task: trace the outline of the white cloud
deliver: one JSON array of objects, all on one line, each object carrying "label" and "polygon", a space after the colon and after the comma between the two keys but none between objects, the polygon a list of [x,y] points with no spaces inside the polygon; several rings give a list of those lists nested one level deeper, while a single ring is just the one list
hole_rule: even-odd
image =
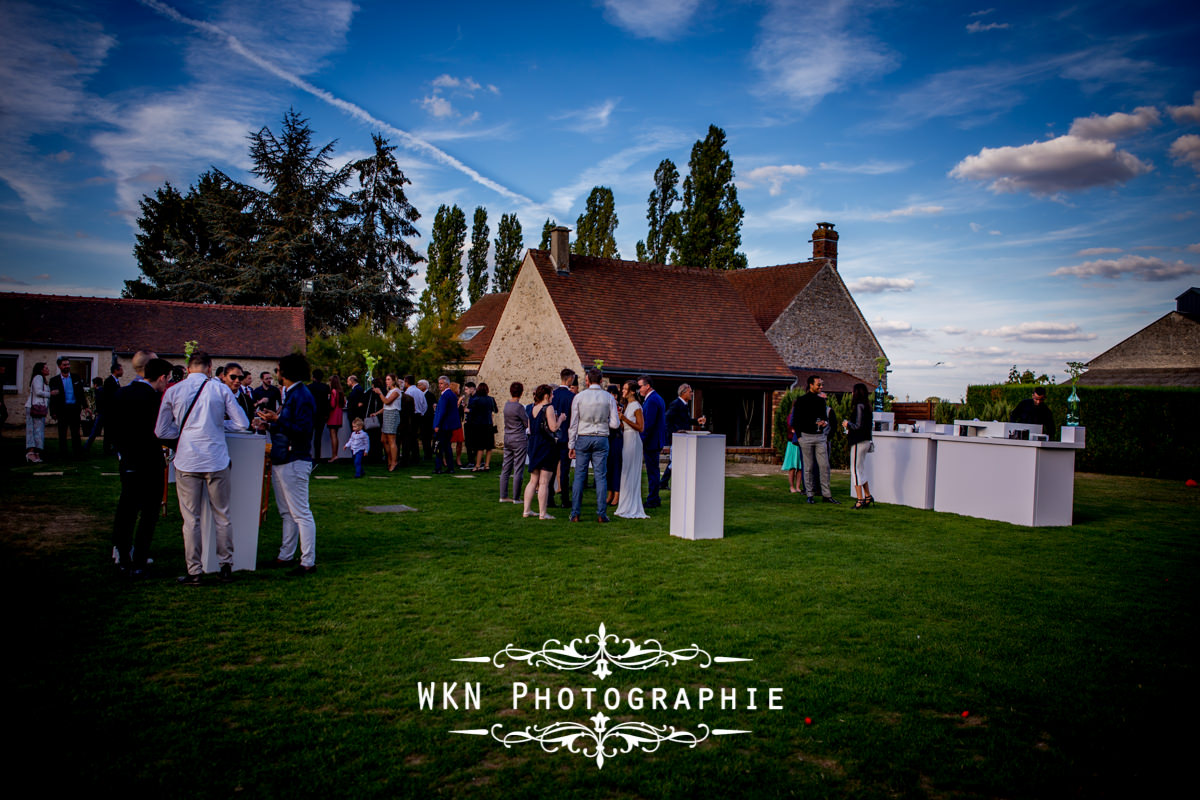
[{"label": "white cloud", "polygon": [[1169,152],[1173,160],[1177,163],[1190,165],[1200,175],[1200,135],[1189,134],[1179,137],[1171,146]]},{"label": "white cloud", "polygon": [[1114,260],[1109,259],[1090,261],[1077,265],[1057,268],[1050,275],[1062,275],[1086,278],[1098,278],[1117,279],[1127,276],[1144,281],[1163,281],[1194,274],[1200,274],[1200,267],[1179,261],[1169,263],[1160,258],[1131,255],[1126,255]]},{"label": "white cloud", "polygon": [[821,170],[869,175],[880,175],[893,173],[907,169],[913,164],[909,161],[899,162],[887,162],[875,160],[870,160],[861,164],[844,164],[836,162],[822,162],[818,165]]},{"label": "white cloud", "polygon": [[0,2],[0,112],[0,179],[15,191],[28,211],[38,214],[59,206],[61,191],[54,176],[41,164],[32,140],[39,135],[58,134],[69,126],[89,119],[92,102],[85,90],[87,81],[104,63],[116,40],[99,25],[76,14],[64,14],[19,2]]},{"label": "white cloud", "polygon": [[879,212],[872,215],[871,218],[877,220],[882,220],[940,214],[945,210],[943,206],[935,205],[911,205],[909,206],[885,212]]},{"label": "white cloud", "polygon": [[1009,23],[984,23],[976,21],[966,25],[966,30],[970,33],[977,33],[986,31],[1007,29],[1011,27]]},{"label": "white cloud", "polygon": [[778,196],[782,191],[783,184],[790,179],[802,177],[808,174],[809,169],[801,165],[770,165],[756,168],[747,173],[742,184],[748,186],[758,182],[766,182],[769,186],[769,195]]},{"label": "white cloud", "polygon": [[1192,104],[1184,106],[1168,106],[1168,112],[1174,121],[1178,124],[1196,124],[1200,123],[1200,91],[1196,91],[1193,96],[1193,100]]},{"label": "white cloud", "polygon": [[924,332],[918,329],[914,329],[910,323],[900,320],[887,320],[881,317],[869,323],[873,332],[877,335],[888,337],[923,336]]},{"label": "white cloud", "polygon": [[1122,252],[1122,248],[1110,247],[1095,247],[1080,250],[1075,254],[1081,257],[1087,257],[1099,255],[1113,254]]},{"label": "white cloud", "polygon": [[766,79],[765,90],[789,97],[803,108],[811,108],[824,97],[893,70],[899,61],[881,41],[857,32],[865,29],[864,18],[874,4],[858,0],[773,0],[760,25],[760,34],[752,52],[752,61]]},{"label": "white cloud", "polygon": [[606,17],[610,22],[639,37],[669,40],[680,36],[686,29],[699,4],[699,0],[602,0]]},{"label": "white cloud", "polygon": [[1149,106],[1137,107],[1132,114],[1119,112],[1104,116],[1093,114],[1088,117],[1075,119],[1067,134],[1082,139],[1106,140],[1115,141],[1143,131],[1160,123],[1160,114],[1156,108]]},{"label": "white cloud", "polygon": [[954,336],[966,334],[968,329],[956,326],[946,325],[939,329],[948,335],[954,335]]},{"label": "white cloud", "polygon": [[[215,38],[224,46],[262,71],[283,81],[335,108],[352,118],[394,138],[398,145],[461,173],[473,181],[519,204],[536,208],[530,199],[484,176],[472,167],[430,143],[375,116],[362,107],[314,85],[297,74],[258,54],[241,40],[214,24],[190,18],[158,0],[141,0],[142,3],[171,19]],[[337,5],[350,13],[355,8],[351,3]]]},{"label": "white cloud", "polygon": [[994,12],[994,8],[985,9],[971,12],[967,15],[971,17],[976,17],[985,16]]},{"label": "white cloud", "polygon": [[950,176],[962,179],[992,181],[989,188],[996,193],[1026,191],[1036,196],[1052,195],[1060,192],[1084,190],[1096,186],[1119,184],[1151,171],[1152,167],[1128,152],[1119,150],[1110,142],[1065,135],[1050,140],[1014,147],[984,148],[976,155],[968,156],[951,170]]},{"label": "white cloud", "polygon": [[610,98],[596,105],[581,109],[567,111],[550,117],[550,119],[557,121],[571,120],[572,124],[566,126],[568,130],[572,130],[583,133],[605,128],[609,123],[612,113],[620,103],[620,98]]},{"label": "white cloud", "polygon": [[435,92],[433,95],[427,96],[421,100],[421,105],[429,114],[438,119],[442,119],[454,116],[455,112],[450,101],[441,96]]},{"label": "white cloud", "polygon": [[909,292],[916,286],[915,280],[903,278],[892,278],[872,276],[866,276],[850,282],[847,287],[851,292],[871,294],[886,292]]},{"label": "white cloud", "polygon": [[1195,244],[1187,245],[1186,250],[1187,252],[1196,253],[1200,253],[1200,243]]},{"label": "white cloud", "polygon": [[1089,341],[1097,338],[1096,334],[1085,333],[1075,324],[1044,322],[1027,322],[1016,325],[1012,325],[981,331],[982,335],[996,337],[1025,342],[1056,342]]}]

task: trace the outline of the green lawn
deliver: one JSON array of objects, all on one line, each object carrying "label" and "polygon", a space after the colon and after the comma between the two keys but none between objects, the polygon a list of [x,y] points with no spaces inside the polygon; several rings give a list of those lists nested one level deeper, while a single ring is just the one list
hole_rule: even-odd
[{"label": "green lawn", "polygon": [[[899,507],[806,506],[788,492],[783,474],[727,479],[725,540],[693,543],[670,537],[666,506],[650,520],[576,524],[520,519],[519,507],[496,503],[496,469],[472,479],[413,480],[409,471],[352,481],[349,467],[320,468],[340,479],[312,481],[320,571],[308,579],[273,570],[242,574],[231,586],[176,587],[183,564],[177,509],[159,525],[155,546],[157,579],[131,585],[118,580],[108,560],[116,462],[97,458],[66,467],[63,477],[35,477],[25,466],[1,475],[5,512],[0,518],[0,552],[8,627],[5,664],[15,703],[4,720],[19,742],[7,752],[11,770],[43,787],[111,788],[127,796],[376,797],[1154,797],[1186,775],[1197,703],[1196,659],[1186,651],[1197,642],[1198,492],[1164,481],[1079,475],[1073,528],[1032,529]],[[448,732],[501,725],[504,733],[557,722],[591,723],[579,689],[686,689],[693,709],[605,711],[609,726],[636,720],[698,733],[702,726],[751,732],[611,756],[601,769],[584,755]],[[601,624],[622,639],[657,639],[667,651],[697,645],[711,655],[754,659],[700,668],[694,660],[606,677],[507,660],[505,667],[451,660],[596,634]],[[480,683],[481,709],[420,710],[417,683]],[[759,689],[758,710],[694,707],[700,689]],[[534,688],[576,689],[572,711],[534,709]],[[274,506],[260,536],[259,558],[274,557],[280,535]],[[397,503],[415,506],[417,513],[374,515],[362,506]],[[513,681],[529,684],[531,695],[512,710]],[[765,710],[770,687],[782,688],[782,711]],[[836,495],[847,495],[845,474],[833,476]]]}]

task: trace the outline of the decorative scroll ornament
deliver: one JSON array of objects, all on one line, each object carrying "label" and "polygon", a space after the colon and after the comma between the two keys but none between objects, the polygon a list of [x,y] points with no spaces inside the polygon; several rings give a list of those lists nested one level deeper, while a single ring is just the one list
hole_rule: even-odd
[{"label": "decorative scroll ornament", "polygon": [[521,730],[503,732],[503,723],[497,723],[489,729],[458,730],[452,733],[475,735],[490,735],[510,750],[514,745],[532,742],[539,744],[544,752],[551,753],[563,749],[595,760],[598,769],[602,769],[606,759],[632,752],[635,748],[648,753],[656,752],[664,741],[693,747],[711,736],[746,733],[750,731],[723,729],[712,729],[704,723],[699,724],[702,733],[676,729],[672,726],[655,726],[642,722],[622,722],[607,728],[610,718],[599,712],[590,719],[594,727],[575,722],[558,722],[545,726],[529,726]]},{"label": "decorative scroll ornament", "polygon": [[[502,670],[506,664],[505,660],[526,662],[532,666],[548,666],[555,669],[577,671],[596,665],[592,673],[602,680],[612,674],[612,667],[629,670],[646,670],[662,665],[673,666],[682,661],[695,661],[700,668],[708,668],[711,664],[749,661],[753,659],[713,656],[695,644],[673,651],[665,650],[657,639],[648,639],[639,644],[630,638],[622,639],[616,635],[607,633],[605,625],[601,622],[597,634],[591,634],[584,638],[575,638],[565,645],[558,639],[546,640],[539,650],[519,648],[510,644],[490,657],[483,656],[452,659],[456,661],[484,663],[489,661]],[[580,644],[596,644],[598,649],[591,653],[580,653]],[[619,647],[622,642],[626,645],[625,652],[611,653],[610,646]]]}]

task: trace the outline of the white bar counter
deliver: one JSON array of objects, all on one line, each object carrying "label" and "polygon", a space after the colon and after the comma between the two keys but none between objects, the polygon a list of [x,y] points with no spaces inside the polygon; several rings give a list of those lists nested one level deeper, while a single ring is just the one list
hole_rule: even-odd
[{"label": "white bar counter", "polygon": [[1072,524],[1075,450],[1083,449],[1082,442],[1057,442],[939,435],[933,437],[937,447],[933,510],[1032,526],[1068,526]]},{"label": "white bar counter", "polygon": [[[233,528],[234,550],[234,571],[255,570],[256,563],[265,457],[266,436],[249,433],[226,433],[225,437],[231,459],[230,517]],[[216,549],[215,522],[209,505],[206,501],[201,504],[201,528],[203,533],[202,562],[204,572],[218,572],[219,564]]]},{"label": "white bar counter", "polygon": [[872,434],[875,450],[866,456],[866,472],[870,492],[877,502],[904,505],[926,510],[934,508],[935,488],[935,473],[937,465],[937,440],[941,437],[926,433],[905,433],[893,431],[877,431]]},{"label": "white bar counter", "polygon": [[672,488],[670,502],[670,535],[692,540],[723,538],[724,489],[725,473],[725,435],[696,432],[676,432],[672,437]]}]

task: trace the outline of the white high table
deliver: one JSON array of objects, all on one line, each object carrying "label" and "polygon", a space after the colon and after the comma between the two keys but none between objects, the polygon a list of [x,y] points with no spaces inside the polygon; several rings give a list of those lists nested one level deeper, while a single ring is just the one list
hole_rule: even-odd
[{"label": "white high table", "polygon": [[[234,550],[234,570],[254,570],[256,566],[260,515],[264,472],[266,436],[249,433],[229,433],[225,436],[231,459],[231,483],[230,515],[233,528]],[[202,535],[202,569],[210,573],[220,570],[215,539],[215,522],[207,500],[207,488],[203,492],[200,519]],[[169,471],[168,480],[173,483],[175,478],[173,463]]]},{"label": "white high table", "polygon": [[936,462],[933,510],[1032,526],[1068,526],[1072,524],[1075,450],[1083,449],[1083,442],[1061,442],[997,439],[971,436],[936,436]]},{"label": "white high table", "polygon": [[876,431],[872,435],[875,450],[866,456],[866,474],[871,495],[880,503],[904,505],[926,510],[934,508],[936,470],[937,466],[937,440],[943,437],[925,433],[907,433],[892,431]]},{"label": "white high table", "polygon": [[672,488],[670,508],[670,535],[692,540],[723,538],[725,455],[725,436],[703,432],[676,432],[672,438]]}]

